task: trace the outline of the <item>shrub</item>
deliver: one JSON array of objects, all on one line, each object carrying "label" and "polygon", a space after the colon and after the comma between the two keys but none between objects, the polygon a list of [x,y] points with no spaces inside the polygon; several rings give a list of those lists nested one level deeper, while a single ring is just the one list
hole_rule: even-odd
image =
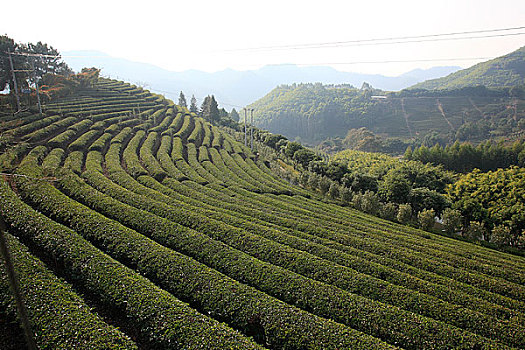
[{"label": "shrub", "polygon": [[347,187],[343,186],[340,192],[341,198],[341,199],[344,203],[348,204],[352,201],[353,195],[353,193],[351,189]]},{"label": "shrub", "polygon": [[486,238],[487,232],[485,228],[484,224],[476,221],[471,221],[465,233],[465,236],[470,238],[473,239],[482,240]]},{"label": "shrub", "polygon": [[429,231],[432,229],[435,223],[435,211],[432,209],[424,209],[418,213],[418,222],[419,226],[422,230]]},{"label": "shrub", "polygon": [[491,234],[490,241],[493,243],[500,245],[510,245],[512,240],[512,234],[511,230],[508,226],[502,225],[496,225],[493,229]]},{"label": "shrub", "polygon": [[462,218],[461,213],[457,210],[449,208],[447,208],[443,211],[442,216],[442,220],[445,231],[450,234],[458,232],[461,228],[462,224]]},{"label": "shrub", "polygon": [[323,193],[323,195],[327,194],[330,188],[331,184],[331,182],[327,177],[323,176],[322,176],[319,182],[319,189],[322,195]]},{"label": "shrub", "polygon": [[371,191],[366,191],[362,196],[361,209],[365,212],[372,215],[376,215],[379,209],[379,205],[380,205],[379,199],[376,193]]},{"label": "shrub", "polygon": [[403,224],[408,224],[412,219],[412,208],[410,204],[400,204],[399,207],[398,212],[396,217],[397,221]]},{"label": "shrub", "polygon": [[395,203],[389,202],[381,205],[379,210],[379,214],[381,218],[391,221],[395,221],[397,213],[397,208]]},{"label": "shrub", "polygon": [[328,194],[330,198],[334,199],[334,200],[339,198],[340,196],[340,188],[338,184],[334,182],[332,182],[329,188]]}]

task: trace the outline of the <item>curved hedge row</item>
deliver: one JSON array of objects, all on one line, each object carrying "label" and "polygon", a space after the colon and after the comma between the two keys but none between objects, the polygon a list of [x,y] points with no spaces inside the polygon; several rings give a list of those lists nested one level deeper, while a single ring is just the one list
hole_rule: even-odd
[{"label": "curved hedge row", "polygon": [[[131,266],[176,295],[182,296],[203,311],[225,321],[262,341],[272,347],[276,346],[291,349],[313,348],[311,349],[338,348],[373,349],[394,348],[376,339],[334,322],[317,317],[278,301],[225,276],[186,256],[165,248],[120,224],[84,207],[58,192],[53,187],[21,188],[24,195],[41,210],[66,223],[120,260],[127,261]],[[61,184],[71,186],[80,186],[70,190],[82,192],[85,185],[69,176],[64,176]],[[112,205],[113,199],[90,192],[100,205]],[[159,229],[155,234],[171,240],[176,237]],[[113,206],[111,211],[115,216],[122,213],[118,207]],[[123,214],[129,217],[131,212]],[[206,251],[206,245],[200,248]]]},{"label": "curved hedge row", "polygon": [[182,139],[186,140],[193,130],[195,125],[194,120],[195,122],[194,117],[191,116],[187,114],[183,116],[183,123],[178,131],[176,131],[173,135],[174,137],[178,137]]},{"label": "curved hedge row", "polygon": [[69,145],[69,149],[72,151],[83,151],[86,149],[101,135],[102,131],[94,129],[95,130],[90,130],[84,133],[70,144]]},{"label": "curved hedge row", "polygon": [[[11,235],[7,235],[9,249],[21,288],[21,293],[25,296],[24,300],[36,344],[41,349],[136,349],[137,347],[130,339],[114,327],[107,324],[98,316],[90,311],[90,307],[74,291],[70,286],[55,276],[43,263],[28,252],[27,248]],[[15,314],[14,302],[3,266],[3,257],[0,256],[2,267],[0,271],[0,305],[11,314]],[[1,209],[2,214],[12,210],[10,201],[2,202],[6,207]],[[5,182],[0,180],[0,192],[9,191]]]},{"label": "curved hedge row", "polygon": [[139,151],[140,158],[149,174],[159,181],[161,181],[168,175],[161,166],[159,162],[153,153],[157,140],[158,134],[155,132],[150,132],[147,136]]},{"label": "curved hedge row", "polygon": [[[347,324],[351,320],[350,325],[364,331],[359,315],[352,315],[353,308],[346,304],[351,300],[359,305],[360,310],[369,308],[365,313],[368,319],[381,312],[387,312],[389,316],[380,316],[374,321],[379,329],[382,320],[387,319],[391,322],[383,327],[391,329],[398,327],[392,323],[393,319],[404,324],[400,327],[406,330],[410,329],[409,324],[420,324],[411,318],[418,316],[399,310],[387,309],[371,301],[357,297],[315,282],[276,268],[259,264],[249,259],[243,259],[241,253],[222,248],[215,248],[216,243],[208,240],[198,246],[204,245],[216,253],[204,257],[202,250],[194,251],[189,250],[189,241],[200,241],[198,234],[181,228],[171,228],[161,224],[162,220],[153,218],[150,213],[154,213],[186,226],[194,228],[209,235],[215,239],[219,239],[242,250],[252,249],[255,256],[262,258],[264,254],[268,257],[288,258],[292,261],[301,260],[301,253],[294,254],[290,249],[279,252],[278,246],[264,253],[266,247],[271,246],[271,242],[260,240],[232,226],[225,225],[212,219],[213,213],[201,216],[196,213],[176,205],[168,206],[153,202],[146,197],[123,190],[118,193],[118,187],[112,186],[102,174],[86,172],[86,179],[111,196],[146,210],[133,215],[117,216],[119,212],[133,213],[133,208],[116,210],[114,205],[111,210],[96,204],[103,202],[103,197],[89,203],[92,206],[96,206],[96,210],[104,213],[147,235],[153,235],[159,230],[178,238],[186,232],[191,238],[185,239],[185,243],[179,243],[175,246],[170,246],[207,264],[227,273],[258,288],[266,284],[261,279],[264,275],[270,281],[272,277],[280,282],[267,284],[265,291],[276,296],[283,297],[286,302],[294,301],[307,310],[314,310],[327,317],[323,310],[323,294],[327,303],[331,300],[330,316]],[[486,325],[482,322],[476,327],[476,318],[485,318],[480,314],[469,315],[469,311],[463,309],[463,314],[458,312],[455,317],[464,321],[456,321],[469,328],[474,328],[483,332]],[[506,335],[510,332],[502,325],[489,333],[493,337],[503,336],[505,340],[514,338]],[[431,337],[435,337],[441,327],[448,327],[427,319],[424,323],[433,325]],[[311,266],[313,270],[322,266],[311,259],[298,265]],[[304,296],[316,290],[316,306],[310,305],[313,301]],[[342,300],[339,304],[341,314],[336,311],[333,299]],[[116,178],[126,177],[123,173],[112,172],[111,177]],[[421,330],[419,338],[423,341],[430,335]],[[388,337],[377,328],[375,336]],[[399,344],[410,343],[405,339],[394,339]],[[129,185],[135,182],[130,179],[121,178]],[[231,261],[237,261],[243,267],[237,268]],[[450,328],[442,334],[454,333],[454,328]],[[85,193],[79,199],[93,196]],[[325,267],[326,274],[330,276],[330,269]],[[449,307],[448,312],[453,313],[455,308]],[[216,261],[219,256],[224,256],[220,262]],[[405,324],[399,320],[410,320]],[[355,277],[349,275],[349,282]],[[491,324],[499,324],[490,319]],[[258,276],[254,281],[252,275]],[[140,217],[140,221],[132,219]],[[174,237],[170,242],[176,242]],[[374,288],[371,284],[367,288]],[[421,303],[424,299],[417,299]],[[431,300],[426,304],[432,304]],[[400,312],[399,316],[393,316]],[[342,293],[339,297],[335,296]]]},{"label": "curved hedge row", "polygon": [[213,133],[212,128],[210,124],[206,122],[203,122],[204,136],[202,141],[202,145],[208,147],[212,147],[213,141]]},{"label": "curved hedge row", "polygon": [[62,119],[61,115],[53,115],[40,119],[36,120],[27,124],[11,129],[8,133],[14,136],[22,136],[33,132],[37,130],[41,129]]},{"label": "curved hedge row", "polygon": [[[29,241],[44,253],[60,262],[69,277],[98,297],[105,307],[132,319],[142,338],[161,348],[204,348],[221,349],[225,347],[233,349],[243,349],[258,348],[254,343],[228,327],[198,313],[168,293],[160,289],[145,278],[99,251],[73,231],[38,213],[18,199],[12,191],[6,190],[4,185],[0,194],[3,203],[2,212],[7,222]],[[103,226],[104,219],[101,215],[87,211],[80,206],[71,206],[71,200],[57,197],[56,189],[45,183],[36,184],[21,178],[16,182],[21,190],[35,201],[38,197],[51,206],[51,201],[62,200],[54,203],[67,217],[71,218],[80,211],[84,219],[92,218],[79,223],[78,231],[82,228],[87,229],[92,238],[101,244],[107,236],[112,236],[110,227],[116,223],[106,222]],[[151,250],[137,243],[134,247],[134,254],[148,259],[152,254]],[[41,175],[37,168],[28,163],[19,171],[34,177]],[[111,246],[118,251],[124,249],[127,244],[125,240]],[[101,233],[101,237],[92,237],[97,233]]]},{"label": "curved hedge row", "polygon": [[61,130],[66,128],[71,125],[78,119],[74,117],[66,117],[55,122],[43,128],[34,131],[23,136],[22,139],[28,142],[35,143],[44,139],[49,138]]},{"label": "curved hedge row", "polygon": [[195,144],[195,147],[200,147],[200,144],[201,146],[204,135],[203,120],[200,118],[194,118],[194,127],[192,131],[189,135],[186,142]]},{"label": "curved hedge row", "polygon": [[[159,148],[157,152],[157,158],[161,166],[168,175],[176,180],[181,181],[188,179],[186,175],[178,168],[174,164],[170,156],[172,145],[172,138],[167,135],[163,135],[161,139],[161,143]],[[204,179],[201,183],[207,183]]]},{"label": "curved hedge row", "polygon": [[[284,233],[259,226],[227,214],[201,209],[186,202],[178,202],[165,198],[172,206],[156,202],[164,195],[150,190],[150,196],[153,200],[124,191],[119,194],[117,187],[103,186],[99,180],[96,187],[101,186],[113,197],[149,212],[193,228],[238,249],[258,258],[318,280],[333,284],[338,287],[371,298],[393,304],[478,333],[514,344],[525,344],[524,338],[515,336],[516,329],[525,329],[516,322],[499,321],[495,318],[445,303],[437,299],[423,295],[362,275],[338,265],[311,256],[307,253],[286,248],[266,239],[251,235],[248,232],[281,241]],[[146,194],[148,189],[132,188],[134,182],[124,179],[121,174],[117,180],[124,181],[127,188]],[[250,280],[249,276],[237,277],[244,281]],[[213,262],[206,262],[210,267]],[[253,267],[248,271],[256,271]],[[280,275],[273,270],[274,275]],[[335,277],[333,271],[338,271]],[[225,271],[223,267],[218,269]],[[291,281],[285,284],[291,285]],[[113,173],[115,179],[117,174]],[[220,221],[229,222],[225,224]],[[296,287],[296,291],[301,289]]]},{"label": "curved hedge row", "polygon": [[125,162],[127,171],[134,177],[147,174],[146,170],[142,166],[139,159],[138,152],[143,139],[146,133],[144,130],[138,130],[128,143],[123,152],[123,161]]},{"label": "curved hedge row", "polygon": [[42,163],[43,168],[46,173],[51,172],[53,172],[60,167],[61,164],[64,157],[65,152],[64,149],[60,148],[53,148],[47,155],[44,159]]}]

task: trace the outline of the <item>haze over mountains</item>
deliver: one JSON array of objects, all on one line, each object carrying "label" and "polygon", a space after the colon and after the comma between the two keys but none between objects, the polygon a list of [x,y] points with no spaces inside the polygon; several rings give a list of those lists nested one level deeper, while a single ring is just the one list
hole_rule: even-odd
[{"label": "haze over mountains", "polygon": [[[437,135],[432,142],[450,143],[456,141],[482,141],[488,139],[505,137],[509,139],[522,137],[525,127],[525,88],[525,46],[506,55],[451,74],[446,77],[425,82],[403,91],[386,93],[380,90],[352,88],[319,84],[303,84],[281,85],[277,87],[268,94],[250,105],[254,110],[255,124],[274,133],[279,133],[291,139],[299,138],[304,142],[315,144],[327,139],[344,137],[350,129],[366,128],[374,133],[387,137],[395,137],[407,140],[423,139],[428,135]],[[375,99],[372,95],[384,95],[384,99]]]},{"label": "haze over mountains", "polygon": [[189,100],[193,93],[200,103],[204,97],[210,94],[214,94],[221,105],[227,109],[244,106],[262,97],[278,85],[284,84],[318,82],[325,84],[350,84],[359,88],[364,81],[379,89],[393,91],[400,90],[426,80],[443,77],[462,68],[455,66],[446,66],[427,69],[416,69],[396,77],[390,77],[377,74],[364,74],[339,71],[333,68],[325,66],[316,66],[302,67],[291,64],[266,66],[256,70],[240,71],[229,69],[212,73],[194,70],[178,72],[170,71],[151,64],[135,62],[120,58],[113,57],[98,51],[69,51],[63,53],[64,59],[73,70],[78,71],[84,67],[94,66],[102,69],[102,74],[144,86],[152,91],[164,93],[170,99],[177,101],[181,89]]}]

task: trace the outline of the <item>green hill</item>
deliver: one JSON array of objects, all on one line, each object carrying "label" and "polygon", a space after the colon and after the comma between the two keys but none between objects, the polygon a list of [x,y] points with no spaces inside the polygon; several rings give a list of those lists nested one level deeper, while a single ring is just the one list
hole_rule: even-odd
[{"label": "green hill", "polygon": [[350,129],[366,128],[375,134],[387,137],[394,137],[407,140],[424,139],[426,135],[431,135],[446,142],[461,141],[479,141],[497,137],[518,138],[525,129],[525,93],[522,87],[491,89],[477,87],[438,91],[406,90],[396,93],[370,89],[358,89],[348,86],[323,85],[315,84],[282,85],[276,88],[264,97],[248,107],[255,109],[255,124],[274,133],[280,133],[291,139],[299,138],[304,142],[316,144],[328,138],[344,138]]},{"label": "green hill", "polygon": [[[351,209],[317,199],[317,195],[279,179],[258,155],[235,140],[235,132],[214,126],[162,97],[123,82],[100,79],[46,105],[44,117],[32,113],[1,114],[2,150],[0,157],[0,213],[7,226],[7,238],[36,342],[40,348],[91,349],[415,349],[508,349],[525,347],[525,259],[382,220]],[[15,320],[14,304],[3,263],[0,269],[0,320]],[[354,99],[367,101],[362,92],[352,89]],[[344,101],[351,101],[342,89],[338,92]],[[371,101],[373,109],[388,106]],[[401,104],[399,99],[386,104]]]},{"label": "green hill", "polygon": [[482,85],[488,87],[510,87],[525,84],[525,46],[515,51],[489,61],[477,64],[467,69],[460,70],[445,77],[426,81],[413,86],[409,89],[455,89],[468,86],[475,86]]}]

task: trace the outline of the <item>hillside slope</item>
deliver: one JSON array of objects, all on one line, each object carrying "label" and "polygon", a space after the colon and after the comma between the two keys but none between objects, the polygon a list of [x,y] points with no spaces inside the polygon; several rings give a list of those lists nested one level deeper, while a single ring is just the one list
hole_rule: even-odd
[{"label": "hillside slope", "polygon": [[517,50],[506,55],[484,62],[475,65],[467,69],[460,70],[445,77],[425,81],[412,86],[411,89],[455,89],[470,86],[475,86],[482,85],[488,87],[510,87],[525,84],[525,46]]},{"label": "hillside slope", "polygon": [[[248,107],[255,109],[254,118],[257,126],[275,133],[282,134],[290,139],[300,138],[303,142],[318,143],[328,138],[345,137],[349,129],[366,128],[379,135],[404,139],[424,138],[428,134],[436,133],[439,138],[448,141],[476,141],[503,136],[516,139],[525,129],[525,122],[520,122],[525,116],[525,94],[522,89],[488,89],[481,87],[439,91],[404,90],[395,94],[374,89],[363,90],[343,85],[302,84],[279,86],[264,97]],[[375,95],[383,97],[376,99]]]},{"label": "hillside slope", "polygon": [[[10,248],[14,254],[36,341],[40,347],[102,349],[112,348],[197,349],[451,349],[508,349],[525,347],[525,259],[380,220],[357,211],[315,199],[315,195],[277,178],[259,158],[231,135],[159,96],[118,81],[100,79],[95,85],[47,105],[45,118],[26,114],[15,120],[5,117],[1,134],[14,145],[0,155],[1,172],[17,175],[2,175],[0,182],[0,212],[8,225]],[[14,313],[5,275],[0,269],[1,315]]]}]

